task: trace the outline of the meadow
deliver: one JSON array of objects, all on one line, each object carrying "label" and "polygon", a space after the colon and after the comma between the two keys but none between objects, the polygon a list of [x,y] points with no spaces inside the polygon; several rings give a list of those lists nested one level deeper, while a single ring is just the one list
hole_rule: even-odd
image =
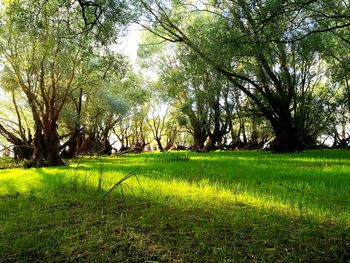
[{"label": "meadow", "polygon": [[[291,154],[278,154],[250,151],[200,153],[184,152],[130,154],[110,157],[82,157],[67,161],[68,165],[63,167],[32,169],[13,168],[0,170],[0,262],[55,262],[59,261],[108,262],[350,262],[350,152],[341,150],[318,150]],[[7,160],[1,160],[0,164],[6,167]]]}]

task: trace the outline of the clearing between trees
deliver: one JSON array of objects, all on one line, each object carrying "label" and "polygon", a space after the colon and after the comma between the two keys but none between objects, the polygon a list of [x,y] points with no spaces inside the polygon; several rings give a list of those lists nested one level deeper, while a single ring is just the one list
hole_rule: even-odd
[{"label": "clearing between trees", "polygon": [[[226,262],[256,261],[279,262],[350,262],[350,161],[348,152],[339,150],[325,150],[288,154],[277,154],[251,151],[202,153],[182,152],[130,154],[114,157],[74,158],[67,167],[28,169],[4,169],[0,171],[0,262],[59,261],[140,262]],[[130,177],[109,192],[108,191],[125,176]]]}]

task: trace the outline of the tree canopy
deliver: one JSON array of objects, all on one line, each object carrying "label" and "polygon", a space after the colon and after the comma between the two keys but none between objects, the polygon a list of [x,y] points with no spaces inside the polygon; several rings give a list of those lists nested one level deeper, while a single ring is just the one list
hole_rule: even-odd
[{"label": "tree canopy", "polygon": [[[266,0],[206,1],[167,0],[117,1],[102,0],[96,1],[15,0],[4,2],[1,8],[0,36],[2,108],[0,123],[0,134],[13,148],[17,160],[27,159],[27,166],[63,165],[62,158],[84,153],[111,154],[113,150],[128,151],[141,151],[155,147],[162,151],[173,149],[191,149],[197,151],[244,148],[251,149],[271,149],[277,152],[292,152],[321,146],[348,147],[350,142],[349,125],[350,94],[349,83],[349,41],[350,9],[345,1]],[[131,65],[127,58],[113,48],[122,34],[133,23],[144,29],[138,52],[138,66]]]}]

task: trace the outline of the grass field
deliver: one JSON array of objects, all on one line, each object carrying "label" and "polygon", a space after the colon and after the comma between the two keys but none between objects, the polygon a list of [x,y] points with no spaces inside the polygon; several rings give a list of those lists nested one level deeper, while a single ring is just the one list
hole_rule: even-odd
[{"label": "grass field", "polygon": [[[350,151],[328,150],[291,154],[276,154],[265,152],[218,152],[203,154],[185,152],[132,154],[107,158],[80,158],[72,160],[67,167],[34,169],[5,169],[0,171],[0,262],[57,261],[132,262],[350,262]],[[105,196],[108,190],[126,175],[133,175]]]}]

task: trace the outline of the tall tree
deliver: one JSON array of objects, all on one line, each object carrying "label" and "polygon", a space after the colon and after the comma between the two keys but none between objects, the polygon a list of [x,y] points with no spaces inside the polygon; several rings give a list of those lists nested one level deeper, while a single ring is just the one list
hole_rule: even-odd
[{"label": "tall tree", "polygon": [[[306,21],[313,21],[310,9],[317,9],[321,5],[301,1],[239,1],[210,1],[195,3],[188,1],[142,1],[144,8],[148,11],[150,23],[142,25],[161,38],[168,41],[184,43],[200,56],[209,66],[222,74],[234,85],[249,97],[269,121],[274,131],[275,138],[272,144],[273,149],[278,152],[291,152],[304,149],[309,145],[314,143],[314,136],[310,135],[306,126],[313,119],[304,119],[313,114],[304,114],[313,110],[306,102],[314,91],[314,87],[319,81],[322,71],[318,70],[321,61],[319,51],[320,35],[314,33],[324,30],[332,30],[333,25],[325,26],[319,29]],[[306,18],[297,23],[296,17]],[[186,13],[186,20],[181,16]]]},{"label": "tall tree", "polygon": [[[84,30],[86,23],[91,16],[86,9],[83,17],[81,17],[79,6],[70,2],[50,1],[31,1],[11,1],[1,8],[2,16],[0,50],[4,58],[3,64],[8,76],[16,82],[17,92],[21,92],[26,97],[26,103],[31,112],[34,124],[33,133],[33,155],[29,164],[37,167],[59,165],[64,164],[60,156],[60,137],[58,133],[58,122],[62,111],[72,93],[79,89],[83,76],[79,75],[78,68],[88,60],[90,55],[95,51],[93,47],[98,44],[95,37],[98,32],[98,38],[107,41],[107,35],[96,31]],[[111,33],[116,28],[113,22],[110,26]],[[100,23],[104,30],[108,29],[107,24]]]}]

